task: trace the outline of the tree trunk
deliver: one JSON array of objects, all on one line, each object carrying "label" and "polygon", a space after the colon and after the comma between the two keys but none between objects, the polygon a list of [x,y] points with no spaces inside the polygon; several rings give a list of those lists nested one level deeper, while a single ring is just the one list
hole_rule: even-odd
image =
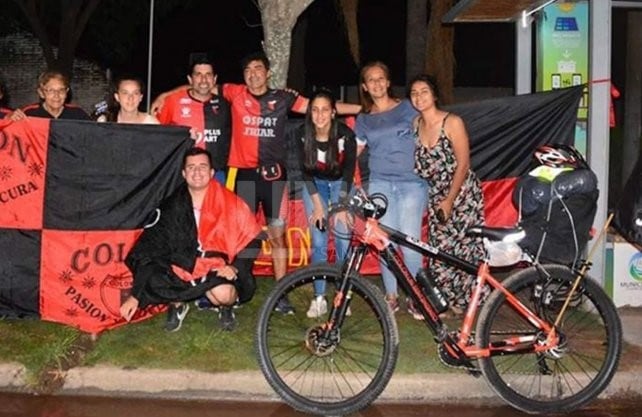
[{"label": "tree trunk", "polygon": [[296,23],[292,32],[292,40],[290,56],[290,60],[287,78],[287,86],[300,92],[304,92],[306,84],[305,46],[308,24],[308,18],[302,17]]},{"label": "tree trunk", "polygon": [[314,0],[258,0],[259,7],[261,11],[262,20],[264,32],[264,50],[270,61],[271,65],[272,75],[270,85],[274,88],[282,88],[286,86],[292,35],[292,31],[299,16]]},{"label": "tree trunk", "polygon": [[642,135],[642,33],[642,11],[627,11],[626,68],[624,118],[624,127],[622,167],[622,175],[621,182],[623,186],[630,176],[635,164],[640,156],[640,143]]},{"label": "tree trunk", "polygon": [[343,16],[344,25],[346,30],[350,48],[350,51],[354,62],[357,67],[361,67],[360,58],[360,42],[359,38],[357,14],[358,8],[358,0],[340,0],[340,4]]},{"label": "tree trunk", "polygon": [[426,58],[426,43],[428,8],[428,0],[407,0],[406,35],[406,83],[413,77],[424,71]]},{"label": "tree trunk", "polygon": [[18,0],[14,0],[24,14],[33,30],[40,43],[43,50],[43,55],[48,66],[51,66],[55,62],[56,58],[45,27],[42,21],[41,21],[37,6],[37,1],[35,0],[22,1]]},{"label": "tree trunk", "polygon": [[436,78],[441,94],[441,104],[448,104],[454,102],[454,76],[455,62],[453,49],[454,41],[454,27],[451,25],[444,25],[441,21],[442,17],[449,11],[453,4],[453,0],[431,0],[430,18],[428,28],[428,38],[426,52],[426,70]]},{"label": "tree trunk", "polygon": [[81,36],[91,16],[101,0],[62,0],[60,4],[61,14],[57,57],[54,53],[52,44],[49,38],[43,16],[45,4],[48,0],[14,0],[24,13],[41,45],[48,68],[60,71],[71,79],[72,69],[76,49]]}]

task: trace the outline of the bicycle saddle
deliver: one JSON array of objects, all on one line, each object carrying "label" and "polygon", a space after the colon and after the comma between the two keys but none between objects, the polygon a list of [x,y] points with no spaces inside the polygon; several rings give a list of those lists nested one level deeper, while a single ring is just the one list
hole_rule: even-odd
[{"label": "bicycle saddle", "polygon": [[514,228],[500,227],[474,226],[467,230],[467,233],[473,235],[478,235],[486,238],[492,241],[513,242],[518,242],[526,236],[525,230],[521,227],[512,227]]}]

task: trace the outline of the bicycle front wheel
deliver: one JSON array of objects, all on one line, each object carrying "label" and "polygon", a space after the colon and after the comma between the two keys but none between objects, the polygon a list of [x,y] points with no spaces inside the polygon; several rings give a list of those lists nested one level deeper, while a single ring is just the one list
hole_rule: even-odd
[{"label": "bicycle front wheel", "polygon": [[[581,407],[598,396],[608,385],[616,371],[621,351],[622,337],[621,324],[614,305],[601,287],[588,277],[584,277],[580,282],[557,328],[561,343],[555,348],[545,352],[513,353],[479,359],[480,367],[488,383],[500,397],[517,409],[530,413],[567,412]],[[558,265],[542,265],[540,271],[534,265],[507,278],[503,285],[531,310],[550,323],[554,323],[577,276],[569,268]],[[542,342],[545,337],[509,304],[504,294],[494,291],[487,301],[480,315],[477,327],[477,343],[479,347],[488,347],[491,343],[509,339],[536,337]]]},{"label": "bicycle front wheel", "polygon": [[[330,265],[314,265],[296,271],[280,280],[265,301],[260,311],[256,334],[256,342],[259,365],[268,382],[281,398],[293,408],[308,413],[326,415],[340,415],[349,414],[366,407],[378,397],[391,378],[398,355],[398,332],[396,323],[380,291],[373,284],[358,276],[351,276],[352,289],[349,310],[341,327],[329,332],[323,332],[328,318],[328,312],[317,318],[309,318],[306,313],[309,305],[314,296],[313,285],[316,280],[327,280],[327,299],[332,302],[336,284],[340,279],[340,269]],[[294,308],[294,314],[285,315],[275,310],[281,297],[286,297]]]}]

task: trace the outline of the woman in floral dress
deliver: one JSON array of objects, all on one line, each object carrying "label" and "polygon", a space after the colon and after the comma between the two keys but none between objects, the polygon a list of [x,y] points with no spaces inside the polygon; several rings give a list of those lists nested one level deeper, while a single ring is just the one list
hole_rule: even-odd
[{"label": "woman in floral dress", "polygon": [[[429,215],[429,239],[432,245],[447,253],[457,256],[475,264],[485,257],[482,238],[465,235],[470,226],[484,224],[483,196],[479,180],[470,168],[469,140],[463,120],[457,115],[443,111],[437,107],[438,94],[436,85],[430,76],[421,75],[412,80],[409,86],[409,94],[412,104],[420,114],[414,122],[414,126],[417,143],[415,155],[415,172],[430,182],[428,211]],[[460,314],[468,305],[475,276],[448,266],[440,261],[434,259],[430,269],[450,303],[452,311]]]}]

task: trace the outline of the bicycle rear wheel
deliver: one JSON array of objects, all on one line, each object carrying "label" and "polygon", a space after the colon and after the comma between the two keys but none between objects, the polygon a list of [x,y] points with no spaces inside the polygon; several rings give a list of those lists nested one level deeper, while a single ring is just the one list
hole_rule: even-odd
[{"label": "bicycle rear wheel", "polygon": [[[622,337],[621,324],[614,305],[599,285],[590,278],[586,277],[581,280],[559,325],[558,332],[562,337],[558,347],[549,351],[537,353],[509,354],[479,359],[480,367],[487,381],[497,394],[513,407],[529,413],[567,412],[581,407],[598,396],[608,385],[616,371],[621,351]],[[503,285],[542,318],[553,324],[577,275],[566,267],[558,265],[541,265],[546,274],[534,267],[527,268],[507,278]],[[477,343],[479,347],[486,347],[491,343],[511,337],[525,337],[535,335],[545,338],[510,305],[502,293],[494,291],[487,301],[480,315],[477,327]]]},{"label": "bicycle rear wheel", "polygon": [[[396,323],[381,293],[376,286],[358,276],[351,277],[352,286],[350,310],[341,327],[326,337],[321,329],[328,319],[328,313],[319,318],[307,318],[306,311],[313,297],[313,284],[315,280],[324,279],[328,282],[326,295],[331,304],[336,283],[340,278],[339,268],[329,265],[314,265],[296,271],[279,281],[262,306],[256,331],[256,343],[259,365],[267,381],[283,400],[295,409],[309,413],[327,415],[342,415],[352,413],[368,406],[384,389],[392,376],[398,355],[398,332]],[[295,315],[284,315],[273,310],[280,298],[287,296],[295,311]]]}]

